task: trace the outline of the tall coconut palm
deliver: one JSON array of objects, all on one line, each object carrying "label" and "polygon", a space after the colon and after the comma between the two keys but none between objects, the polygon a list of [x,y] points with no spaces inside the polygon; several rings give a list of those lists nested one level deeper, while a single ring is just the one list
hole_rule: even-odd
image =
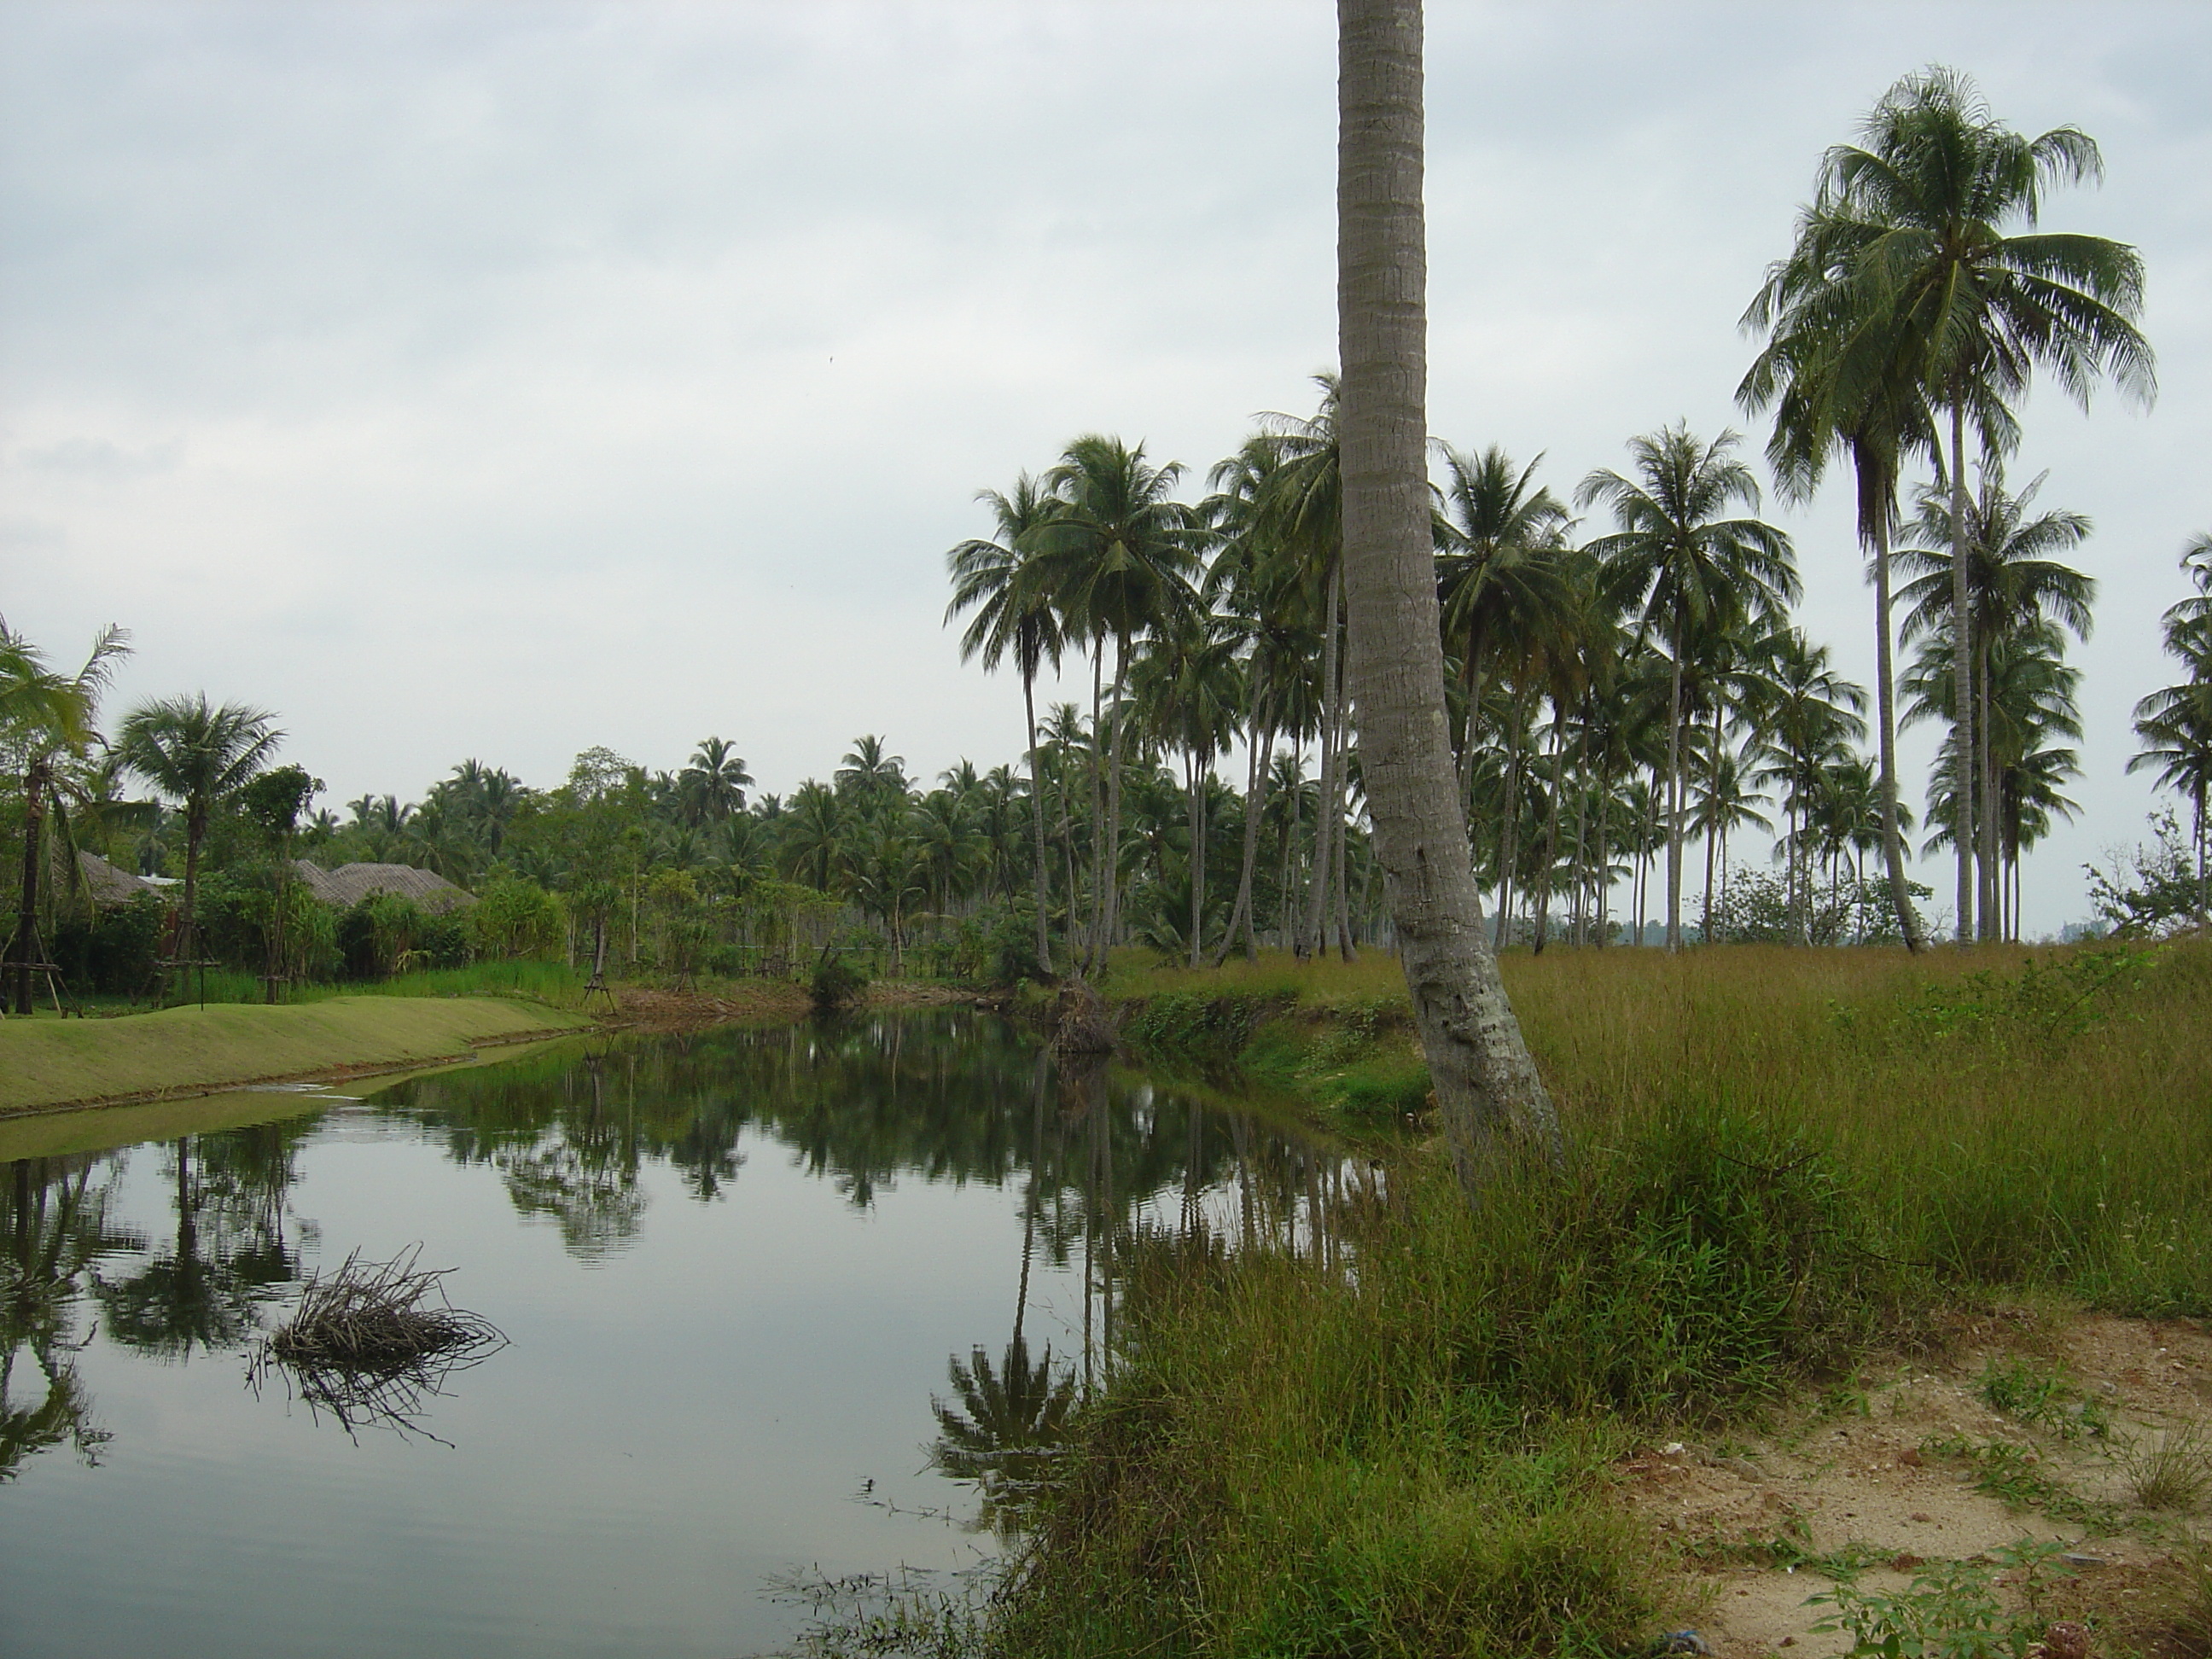
[{"label": "tall coconut palm", "polygon": [[[1979,938],[1991,939],[2004,932],[1999,891],[2002,854],[1990,673],[1992,653],[2014,637],[2055,619],[2085,641],[2091,631],[2095,580],[2048,556],[2081,545],[2093,528],[2086,515],[2060,508],[2028,516],[2045,476],[2039,476],[2016,496],[2007,492],[2002,464],[1985,459],[1978,489],[1964,521],[1966,554],[1964,581],[1969,598],[1970,674],[1975,713],[1972,731],[1973,790],[1968,799],[1981,807],[1972,817],[1978,866]],[[1905,643],[1945,623],[1956,627],[1955,597],[1961,576],[1954,568],[1954,534],[1960,527],[1950,491],[1931,489],[1923,494],[1917,530],[1925,546],[1899,550],[1899,563],[1915,576],[1899,594],[1910,607],[1902,632]]]},{"label": "tall coconut palm", "polygon": [[1865,735],[1863,690],[1843,679],[1830,665],[1830,649],[1814,646],[1794,627],[1775,637],[1759,716],[1762,765],[1757,781],[1781,784],[1791,828],[1779,851],[1787,858],[1788,891],[1801,942],[1810,944],[1808,837],[1805,832],[1831,768],[1852,759],[1851,744]]},{"label": "tall coconut palm", "polygon": [[1607,587],[1622,607],[1641,611],[1644,629],[1659,634],[1671,658],[1665,812],[1668,830],[1668,950],[1680,949],[1681,854],[1685,826],[1681,777],[1682,684],[1687,654],[1701,635],[1723,633],[1733,620],[1795,599],[1799,591],[1791,544],[1784,532],[1753,517],[1721,517],[1737,504],[1756,511],[1760,492],[1747,467],[1734,457],[1738,434],[1726,430],[1708,446],[1679,423],[1629,442],[1636,478],[1603,469],[1593,471],[1576,489],[1577,504],[1608,506],[1620,528],[1585,548],[1606,566]]},{"label": "tall coconut palm", "polygon": [[1831,205],[1825,197],[1800,214],[1794,253],[1770,269],[1767,281],[1741,319],[1747,330],[1768,331],[1770,338],[1738,387],[1738,402],[1749,411],[1776,410],[1767,454],[1782,498],[1802,502],[1814,495],[1832,457],[1847,456],[1856,474],[1856,532],[1868,557],[1875,603],[1877,757],[1882,849],[1893,915],[1909,951],[1925,946],[1905,872],[1905,821],[1898,781],[1891,550],[1898,519],[1898,488],[1904,459],[1913,453],[1940,457],[1936,427],[1917,359],[1898,326],[1886,293],[1858,270],[1827,233]]},{"label": "tall coconut palm", "polygon": [[1024,471],[1010,496],[988,489],[976,497],[991,506],[997,538],[963,540],[946,555],[955,591],[945,612],[945,622],[971,610],[975,613],[961,637],[962,660],[980,657],[988,672],[1011,656],[1021,681],[1024,708],[1035,860],[1036,951],[1038,966],[1049,975],[1053,963],[1048,932],[1049,872],[1035,696],[1035,682],[1047,665],[1057,672],[1066,640],[1051,593],[1041,574],[1035,544],[1037,529],[1060,510],[1058,500],[1037,480]]},{"label": "tall coconut palm", "polygon": [[1447,721],[1427,481],[1425,256],[1423,197],[1422,23],[1419,0],[1340,0],[1339,278],[1343,565],[1363,777],[1411,1001],[1459,1176],[1470,1194],[1480,1189],[1498,1144],[1515,1139],[1556,1150],[1559,1131],[1551,1100],[1528,1054],[1481,926]]},{"label": "tall coconut palm", "polygon": [[[2051,185],[2097,180],[2103,167],[2096,143],[2076,127],[2058,127],[2030,139],[1996,120],[1968,77],[1940,66],[1899,80],[1862,125],[1862,143],[1835,148],[1826,157],[1815,236],[1817,267],[1849,272],[1872,325],[1887,333],[1948,428],[1946,471],[1955,544],[1964,544],[1969,507],[1965,428],[1972,416],[1985,451],[2008,448],[2013,428],[2009,409],[2041,367],[2085,407],[2094,382],[2107,376],[2146,402],[2155,393],[2152,352],[2136,325],[2142,301],[2143,264],[2135,248],[2104,238],[2040,231],[2042,195]],[[1972,677],[1956,675],[1954,720],[1969,740],[1956,745],[1957,797],[1973,799]],[[1972,940],[1975,890],[1972,836],[1960,836],[1957,850],[1958,940]],[[1954,572],[1954,627],[1961,651],[1972,656],[1972,599],[1964,563]]]},{"label": "tall coconut palm", "polygon": [[1713,943],[1715,905],[1726,884],[1728,842],[1735,831],[1748,828],[1771,829],[1771,821],[1757,809],[1771,798],[1750,787],[1752,781],[1738,754],[1723,742],[1692,797],[1690,829],[1704,836],[1707,843],[1706,885],[1700,934],[1705,943]]},{"label": "tall coconut palm", "polygon": [[187,832],[181,922],[176,954],[181,963],[195,956],[197,878],[202,846],[213,811],[267,766],[285,734],[275,727],[271,713],[240,703],[210,704],[204,693],[152,702],[131,711],[120,726],[116,748],[125,767],[182,806]]},{"label": "tall coconut palm", "polygon": [[[1311,622],[1319,632],[1318,725],[1321,800],[1304,923],[1294,937],[1294,950],[1326,950],[1329,927],[1329,905],[1344,817],[1345,676],[1341,651],[1344,614],[1342,485],[1339,423],[1339,377],[1326,373],[1314,377],[1322,396],[1311,418],[1273,412],[1261,417],[1278,460],[1257,502],[1258,522],[1286,560]],[[1340,942],[1350,955],[1349,937]]]},{"label": "tall coconut palm", "polygon": [[1571,642],[1577,599],[1565,537],[1569,514],[1547,489],[1532,483],[1540,455],[1526,468],[1516,468],[1501,447],[1493,445],[1478,454],[1438,446],[1446,476],[1433,531],[1446,647],[1457,653],[1467,714],[1461,747],[1462,795],[1470,790],[1476,744],[1475,716],[1482,706],[1486,677],[1499,657],[1528,667],[1528,657]]},{"label": "tall coconut palm", "polygon": [[1206,785],[1211,777],[1213,760],[1233,738],[1244,697],[1243,677],[1237,655],[1241,631],[1223,619],[1192,608],[1154,634],[1149,649],[1139,660],[1135,682],[1158,740],[1183,755],[1189,848],[1188,966],[1200,967],[1203,951],[1203,915],[1206,888]]},{"label": "tall coconut palm", "polygon": [[1191,600],[1205,535],[1192,508],[1173,496],[1183,469],[1176,462],[1156,465],[1147,459],[1141,444],[1131,447],[1115,437],[1086,434],[1073,441],[1045,481],[1063,505],[1035,532],[1040,579],[1067,629],[1092,641],[1095,702],[1104,645],[1114,644],[1115,665],[1107,747],[1103,843],[1098,849],[1097,928],[1092,942],[1092,966],[1099,968],[1117,929],[1124,690],[1133,645],[1139,635]]},{"label": "tall coconut palm", "polygon": [[677,781],[685,815],[696,823],[720,823],[745,809],[745,788],[754,781],[743,757],[735,755],[733,745],[714,735],[701,742]]},{"label": "tall coconut palm", "polygon": [[41,875],[46,860],[42,832],[50,812],[58,818],[66,850],[68,801],[89,794],[94,778],[73,775],[86,771],[94,749],[102,742],[94,726],[99,698],[120,659],[129,653],[128,634],[114,625],[100,631],[83,665],[71,676],[49,670],[37,649],[0,621],[0,753],[9,750],[22,769],[23,836],[18,913],[9,954],[15,965],[14,992],[17,1013],[30,1014],[33,963],[40,959],[37,934]]}]

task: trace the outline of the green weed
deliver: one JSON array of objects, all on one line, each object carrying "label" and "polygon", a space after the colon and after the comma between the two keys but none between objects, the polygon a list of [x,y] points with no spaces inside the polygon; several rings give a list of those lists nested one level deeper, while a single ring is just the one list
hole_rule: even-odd
[{"label": "green weed", "polygon": [[1990,1360],[1977,1384],[1977,1392],[1993,1410],[2055,1432],[2069,1440],[2086,1436],[2102,1437],[2110,1432],[2110,1417],[2102,1402],[2082,1394],[2069,1379],[2023,1357],[2008,1357]]},{"label": "green weed", "polygon": [[1923,1443],[1922,1454],[1966,1463],[1974,1473],[1976,1490],[1996,1498],[2017,1510],[2037,1510],[2060,1522],[2078,1526],[2094,1534],[2108,1534],[2119,1531],[2125,1522],[2117,1506],[2085,1498],[2051,1472],[2040,1455],[2029,1448],[2000,1440],[1977,1441],[1966,1437],[1938,1437]]},{"label": "green weed", "polygon": [[[1849,1632],[1853,1639],[1849,1659],[2023,1659],[2042,1634],[2041,1601],[2053,1578],[2072,1576],[2054,1559],[2064,1547],[2026,1540],[1993,1553],[1992,1563],[1953,1561],[1933,1564],[1903,1591],[1887,1594],[1863,1590],[1848,1577],[1807,1602],[1835,1609],[1812,1626],[1816,1632]],[[2024,1583],[2026,1606],[2018,1611],[2008,1610],[1996,1588],[1999,1573],[2019,1573]]]}]

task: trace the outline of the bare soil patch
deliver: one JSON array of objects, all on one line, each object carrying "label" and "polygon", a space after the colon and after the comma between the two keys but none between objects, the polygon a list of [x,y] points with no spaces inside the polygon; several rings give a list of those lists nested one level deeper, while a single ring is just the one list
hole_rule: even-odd
[{"label": "bare soil patch", "polygon": [[[2203,1650],[2188,1628],[2189,1563],[2203,1559],[2212,1489],[2193,1501],[2153,1509],[2141,1501],[2144,1474],[2162,1446],[2186,1467],[2212,1439],[2212,1333],[2194,1321],[2151,1322],[2026,1307],[1948,1319],[1936,1356],[1896,1359],[1832,1390],[1816,1405],[1706,1443],[1674,1442],[1643,1448],[1620,1465],[1623,1501],[1675,1548],[1705,1608],[1695,1626],[1721,1659],[1821,1659],[1849,1651],[1848,1634],[1813,1630],[1829,1608],[1805,1605],[1848,1572],[1862,1589],[1893,1595],[1909,1590],[1916,1576],[1952,1560],[1994,1566],[1996,1553],[2026,1540],[2063,1547],[2052,1565],[2063,1572],[2037,1603],[2037,1622],[2077,1620],[2090,1626],[2092,1656],[2179,1657]],[[2017,1605],[2023,1574],[1996,1571],[1997,1589]]]},{"label": "bare soil patch", "polygon": [[[605,1023],[623,1028],[657,1032],[696,1030],[723,1023],[803,1018],[812,1010],[811,999],[806,987],[778,978],[721,983],[710,989],[677,990],[635,986],[617,987],[617,1012]],[[982,994],[941,985],[904,981],[882,981],[868,985],[860,1000],[866,1007],[896,1008],[967,1006],[988,1001]]]}]

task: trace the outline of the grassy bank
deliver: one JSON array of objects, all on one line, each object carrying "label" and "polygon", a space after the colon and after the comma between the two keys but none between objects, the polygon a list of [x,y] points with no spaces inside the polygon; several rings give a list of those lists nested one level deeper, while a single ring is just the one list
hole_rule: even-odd
[{"label": "grassy bank", "polygon": [[[2212,1299],[2212,948],[1904,954],[1770,950],[1564,951],[1507,959],[1508,986],[1571,1137],[1565,1168],[1527,1170],[1469,1209],[1432,1143],[1409,1136],[1335,1215],[1337,1249],[1316,1254],[1159,1241],[1134,1251],[1116,1372],[1082,1414],[1063,1484],[967,1648],[1010,1655],[1358,1656],[1589,1654],[1634,1651],[1683,1614],[1671,1553],[1610,1498],[1613,1461],[1630,1442],[1724,1425],[1791,1393],[1841,1380],[1872,1349],[1916,1340],[1936,1304],[2046,1287],[2121,1312],[2205,1316]],[[1340,1117],[1411,1103],[1417,1060],[1394,963],[1237,964],[1216,976],[1125,966],[1109,986],[1140,1048],[1192,1058],[1230,1049]],[[922,1616],[921,1651],[951,1627]]]},{"label": "grassy bank", "polygon": [[[1734,947],[1668,957],[1655,951],[1560,951],[1505,958],[1506,979],[1528,1039],[1579,1148],[1605,1144],[1692,1113],[1722,1113],[1817,1151],[1849,1182],[1881,1251],[1954,1280],[2055,1285],[2098,1304],[2132,1313],[2212,1313],[2212,945],[2184,943],[2155,948],[2100,946],[1929,953]],[[1395,963],[1376,954],[1353,965],[1267,957],[1211,976],[1124,967],[1109,989],[1130,1009],[1123,1030],[1152,1053],[1195,1054],[1223,1044],[1258,1071],[1355,1123],[1421,1108],[1427,1087]]]},{"label": "grassy bank", "polygon": [[210,1005],[105,1020],[10,1020],[0,1024],[0,1115],[94,1102],[175,1095],[337,1070],[399,1067],[465,1054],[478,1045],[557,1033],[586,1024],[579,1016],[518,1000],[362,996],[327,999],[307,1006]]}]

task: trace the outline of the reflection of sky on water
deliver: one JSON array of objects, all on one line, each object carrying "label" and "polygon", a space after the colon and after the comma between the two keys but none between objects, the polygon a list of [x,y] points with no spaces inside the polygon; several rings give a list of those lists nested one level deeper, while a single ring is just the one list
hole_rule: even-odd
[{"label": "reflection of sky on water", "polygon": [[[91,1468],[65,1443],[26,1455],[0,1496],[0,1652],[42,1655],[730,1654],[781,1640],[795,1615],[757,1594],[774,1574],[963,1565],[990,1546],[971,1532],[852,1500],[862,1481],[901,1510],[941,1510],[954,1490],[924,1468],[950,1357],[1002,1349],[1014,1325],[1032,1160],[1046,1167],[1031,1221],[1027,1340],[1070,1355],[1081,1346],[1087,1207],[1173,1224],[1191,1200],[1234,1214],[1217,1177],[1261,1131],[1121,1082],[1071,1118],[1063,1088],[1039,1101],[1033,1054],[996,1023],[946,1013],[843,1032],[740,1032],[625,1045],[587,1064],[572,1055],[419,1081],[284,1123],[198,1136],[188,1144],[189,1237],[180,1241],[174,1145],[3,1167],[18,1266],[37,1256],[26,1192],[82,1192],[110,1248],[67,1285],[45,1333],[46,1363],[74,1376],[101,1443]],[[249,1395],[237,1321],[281,1317],[282,1279],[359,1251],[381,1260],[419,1241],[460,1304],[495,1321],[513,1343],[432,1405],[428,1425],[453,1448],[370,1432],[356,1444],[276,1390]],[[159,1269],[142,1303],[173,1285],[180,1243],[205,1264],[184,1297],[184,1337],[112,1323],[112,1286]],[[33,1336],[14,1331],[8,1406],[36,1404],[46,1386]]]}]

